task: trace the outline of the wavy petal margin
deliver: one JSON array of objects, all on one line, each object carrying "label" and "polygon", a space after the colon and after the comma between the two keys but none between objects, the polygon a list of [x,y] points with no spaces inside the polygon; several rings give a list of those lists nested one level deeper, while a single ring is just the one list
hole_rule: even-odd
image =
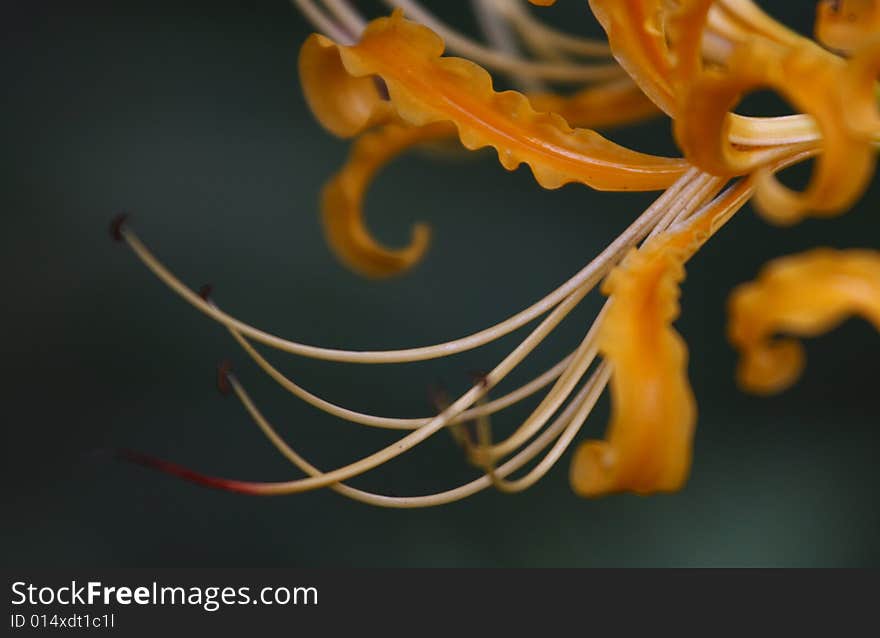
[{"label": "wavy petal margin", "polygon": [[[380,18],[370,23],[358,44],[344,47],[321,35],[313,35],[305,42],[300,57],[300,70],[307,99],[319,120],[332,132],[345,136],[364,130],[370,123],[387,116],[385,105],[389,105],[402,119],[417,127],[438,122],[453,122],[463,145],[472,150],[489,146],[495,148],[502,166],[510,170],[527,163],[541,187],[552,189],[574,181],[601,190],[663,190],[684,173],[688,165],[681,159],[659,157],[629,150],[588,129],[572,129],[560,115],[536,111],[525,96],[514,91],[494,92],[490,75],[478,65],[460,58],[442,57],[444,42],[428,28],[406,20],[398,10],[389,18]],[[385,103],[370,76],[381,77],[391,98]]]},{"label": "wavy petal margin", "polygon": [[779,392],[791,386],[799,377],[804,367],[805,358],[802,345],[792,338],[773,338],[776,332],[813,338],[830,330],[852,315],[862,316],[880,330],[880,252],[867,250],[850,250],[816,249],[802,254],[776,259],[765,266],[757,280],[740,286],[730,295],[728,338],[741,354],[736,376],[741,387],[753,393],[765,395]]},{"label": "wavy petal margin", "polygon": [[370,183],[381,168],[402,153],[414,146],[450,137],[454,134],[454,128],[445,122],[420,127],[415,127],[399,124],[391,124],[364,134],[353,145],[348,162],[324,187],[321,206],[323,224],[327,241],[339,259],[353,270],[367,277],[380,278],[396,275],[408,270],[421,259],[428,247],[430,239],[430,229],[426,224],[418,223],[413,227],[410,245],[405,248],[396,250],[387,248],[376,241],[364,225],[363,200]]}]

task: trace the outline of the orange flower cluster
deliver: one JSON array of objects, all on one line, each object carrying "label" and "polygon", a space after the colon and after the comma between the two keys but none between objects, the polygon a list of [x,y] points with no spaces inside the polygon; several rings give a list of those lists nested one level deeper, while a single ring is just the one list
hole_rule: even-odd
[{"label": "orange flower cluster", "polygon": [[[574,454],[570,475],[574,492],[589,497],[620,491],[647,493],[679,490],[688,478],[697,410],[687,373],[687,346],[672,326],[679,313],[679,288],[687,260],[749,200],[771,223],[793,224],[808,216],[841,215],[860,197],[873,176],[880,125],[876,77],[880,67],[880,0],[825,0],[818,5],[815,42],[783,26],[749,0],[589,0],[590,9],[607,34],[607,45],[564,34],[538,21],[519,0],[483,0],[493,46],[481,45],[454,31],[411,0],[387,0],[393,15],[366,22],[346,1],[296,2],[324,33],[311,36],[301,48],[299,70],[304,93],[316,118],[331,134],[355,139],[348,162],[325,187],[320,205],[328,242],[343,262],[364,276],[385,277],[404,273],[426,254],[430,232],[424,224],[415,225],[410,245],[399,250],[384,246],[371,236],[364,222],[363,200],[372,179],[385,164],[412,147],[455,139],[467,150],[491,147],[507,171],[528,164],[538,184],[550,190],[572,182],[600,190],[663,191],[656,201],[616,240],[568,281],[525,310],[483,331],[444,344],[389,351],[333,350],[286,340],[248,325],[191,291],[155,258],[127,226],[115,229],[151,270],[188,301],[227,328],[256,364],[292,393],[320,409],[362,425],[411,431],[393,445],[328,473],[313,466],[279,437],[234,376],[222,376],[269,438],[308,477],[281,483],[246,483],[211,478],[141,456],[131,458],[212,486],[259,494],[279,494],[328,487],[357,500],[390,507],[432,506],[454,501],[491,486],[510,492],[527,488],[543,476],[572,443],[606,385],[610,385],[613,413],[604,440],[583,442]],[[804,356],[796,341],[772,339],[776,331],[814,337],[855,312],[880,327],[880,252],[819,250],[773,262],[757,281],[735,290],[730,303],[730,339],[742,355],[738,378],[744,389],[764,393],[782,390],[800,374]],[[439,415],[408,419],[361,414],[317,397],[281,374],[254,346],[253,341],[297,355],[355,363],[392,363],[437,358],[481,346],[544,316],[518,347],[457,400],[442,403]],[[482,474],[469,483],[431,496],[393,497],[364,492],[343,483],[392,459],[449,427]],[[606,305],[575,351],[532,382],[490,401],[488,395],[602,279]],[[619,146],[593,129],[629,123],[663,113],[670,118],[682,157],[659,157]],[[541,402],[509,437],[493,442],[487,417],[549,386]],[[786,117],[745,117],[732,111],[748,92],[768,89],[778,93],[797,113]],[[816,162],[808,186],[798,193],[777,180],[778,171],[813,157]],[[495,91],[491,75],[481,64],[506,74],[526,91]],[[532,60],[499,34],[504,25],[534,54]],[[567,96],[549,90],[547,81],[581,85]],[[476,441],[457,426],[475,419],[480,425]],[[546,451],[518,480],[507,478]],[[446,44],[472,59],[444,55]],[[551,6],[555,0],[530,0],[534,5]]]}]

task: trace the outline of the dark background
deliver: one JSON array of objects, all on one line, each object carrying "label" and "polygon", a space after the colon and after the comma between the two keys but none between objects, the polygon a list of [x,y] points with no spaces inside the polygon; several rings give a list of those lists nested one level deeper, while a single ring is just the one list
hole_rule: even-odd
[{"label": "dark background", "polygon": [[[403,244],[414,219],[432,223],[435,239],[426,261],[403,279],[367,282],[339,266],[324,244],[315,204],[321,184],[342,164],[348,145],[323,132],[307,112],[296,78],[297,51],[309,29],[287,2],[22,2],[4,4],[2,136],[3,372],[2,561],[5,566],[301,566],[880,565],[877,379],[880,338],[859,319],[808,343],[808,372],[797,387],[770,400],[743,395],[733,384],[734,354],[725,339],[725,296],[735,284],[753,278],[765,260],[815,245],[877,247],[877,187],[847,216],[783,229],[769,227],[747,208],[689,264],[679,328],[691,345],[691,374],[700,409],[692,478],[677,495],[580,500],[567,488],[568,455],[539,485],[518,496],[488,492],[447,507],[417,511],[376,510],[325,491],[280,498],[254,498],[212,491],[104,458],[98,450],[125,445],[216,474],[258,480],[282,480],[298,476],[265,441],[233,398],[221,399],[213,388],[215,361],[231,356],[246,387],[290,441],[321,467],[334,467],[387,444],[395,435],[338,421],[288,396],[247,362],[225,333],[158,283],[124,247],[110,241],[105,227],[116,210],[130,210],[138,233],[191,286],[213,281],[220,304],[256,325],[304,342],[348,348],[394,348],[428,344],[468,334],[526,307],[580,268],[641,211],[654,195],[599,193],[577,186],[543,192],[525,169],[507,174],[489,152],[452,160],[414,154],[386,169],[368,196],[369,224],[389,244]],[[468,387],[467,370],[491,368],[522,336],[521,332],[496,344],[446,360],[380,368],[315,362],[272,353],[271,359],[309,389],[359,410],[401,416],[426,415],[428,384],[442,383],[455,393]],[[354,483],[369,489],[409,495],[448,488],[473,476],[448,436],[441,433],[418,451]],[[600,301],[594,294],[511,379],[526,381],[575,346]],[[609,135],[640,149],[673,152],[667,122],[659,121]],[[584,2],[564,2],[548,14],[571,30],[597,32]],[[469,30],[465,3],[437,2],[445,16]],[[787,20],[808,29],[813,5],[792,2]],[[599,436],[608,418],[604,398],[581,437]],[[500,431],[527,415],[533,401],[496,419]],[[748,108],[776,108],[759,100]]]}]

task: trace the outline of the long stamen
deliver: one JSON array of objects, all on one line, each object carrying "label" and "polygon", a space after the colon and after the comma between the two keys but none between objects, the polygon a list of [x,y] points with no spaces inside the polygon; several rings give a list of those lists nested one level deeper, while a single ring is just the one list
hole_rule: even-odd
[{"label": "long stamen", "polygon": [[[420,496],[394,497],[367,492],[339,483],[330,486],[334,491],[354,500],[377,506],[391,508],[418,508],[440,506],[467,498],[492,486],[494,480],[487,473],[480,477],[458,487],[438,493]],[[508,461],[496,469],[494,473],[495,480],[502,478],[519,469],[529,462],[558,437],[567,424],[576,406],[580,404],[586,394],[582,391],[567,410],[536,439]],[[232,379],[231,384],[248,412],[273,445],[289,460],[300,469],[309,475],[318,476],[323,473],[311,464],[286,443],[273,427],[256,408],[236,379]]]},{"label": "long stamen", "polygon": [[536,62],[509,56],[479,44],[453,29],[426,10],[417,3],[410,0],[382,0],[389,6],[403,10],[405,14],[429,28],[443,38],[450,50],[485,66],[516,75],[529,75],[548,80],[567,82],[589,82],[621,76],[623,72],[616,63],[587,65],[581,64],[567,64]]},{"label": "long stamen", "polygon": [[354,42],[357,38],[359,31],[353,33],[343,27],[328,16],[311,0],[291,0],[301,12],[316,28],[329,37],[340,42],[350,43]]},{"label": "long stamen", "polygon": [[[510,24],[499,11],[494,0],[470,0],[476,18],[489,44],[496,50],[510,56],[517,57],[521,56],[521,50],[515,34]],[[547,90],[546,85],[539,79],[527,76],[516,76],[516,81],[520,89],[529,93],[541,93]]]},{"label": "long stamen", "polygon": [[546,47],[558,51],[586,57],[609,58],[613,56],[607,42],[576,36],[556,30],[535,18],[522,3],[516,0],[484,0],[493,5],[512,22],[526,41],[537,44],[542,48]]},{"label": "long stamen", "polygon": [[328,7],[331,13],[354,34],[359,35],[365,27],[367,22],[360,13],[356,10],[345,0],[322,0],[323,4]]},{"label": "long stamen", "polygon": [[[557,380],[554,386],[541,403],[519,429],[506,439],[486,451],[491,458],[498,458],[507,454],[521,445],[538,431],[559,408],[588,369],[597,354],[596,337],[605,309],[603,308],[576,352],[573,360],[566,372]],[[660,223],[655,226],[650,237],[654,237],[674,223],[677,219],[698,209],[703,202],[714,195],[721,187],[723,180],[719,178],[711,178],[704,181],[696,183],[684,191],[682,198],[671,206]]]},{"label": "long stamen", "polygon": [[685,186],[701,178],[697,169],[690,169],[655,201],[636,220],[585,267],[565,283],[538,302],[498,324],[463,338],[431,346],[398,350],[378,351],[363,351],[341,350],[318,347],[287,340],[249,325],[204,301],[199,295],[184,284],[155,257],[125,222],[125,218],[117,218],[117,236],[128,245],[149,270],[188,303],[219,323],[263,344],[291,354],[324,360],[355,363],[396,363],[420,361],[443,357],[474,349],[503,337],[549,311],[581,287],[592,287],[604,276],[621,254],[646,236],[654,227]]},{"label": "long stamen", "polygon": [[[184,471],[178,466],[166,465],[165,470],[204,484],[254,494],[284,494],[318,488],[356,476],[388,461],[414,447],[447,425],[450,420],[460,415],[470,406],[496,384],[551,332],[555,327],[590,290],[585,286],[564,299],[541,323],[524,342],[499,364],[487,378],[486,382],[474,387],[452,404],[450,408],[396,443],[354,463],[317,477],[277,483],[260,483],[233,481],[210,477],[195,478],[195,474]],[[124,218],[114,222],[113,235],[129,243],[138,252],[138,241],[124,224]],[[215,313],[222,313],[186,287],[182,288],[198,302]],[[165,269],[159,264],[159,272]],[[162,464],[152,463],[156,467]]]},{"label": "long stamen", "polygon": [[[603,190],[665,190],[647,210],[583,269],[542,299],[500,323],[457,340],[422,347],[383,351],[330,349],[287,340],[244,323],[180,281],[119,218],[111,225],[111,235],[127,244],[153,274],[191,305],[223,326],[259,367],[290,393],[328,413],[362,425],[409,431],[394,443],[327,473],[315,467],[283,440],[225,364],[218,369],[218,388],[234,394],[271,443],[308,476],[280,482],[248,482],[212,477],[136,452],[121,451],[122,458],[208,486],[257,495],[289,494],[327,487],[356,500],[386,507],[433,506],[458,500],[493,485],[504,493],[522,491],[544,477],[570,445],[610,382],[613,411],[605,439],[582,444],[572,465],[572,485],[577,493],[592,496],[622,489],[643,493],[678,489],[688,476],[696,408],[687,374],[687,348],[674,328],[685,262],[750,199],[772,219],[790,223],[811,212],[836,215],[862,193],[874,169],[880,134],[874,78],[880,65],[880,44],[856,45],[851,58],[836,55],[775,22],[751,0],[590,0],[591,9],[607,32],[617,63],[581,59],[609,56],[610,47],[556,31],[533,17],[521,0],[471,0],[489,42],[489,48],[445,24],[414,0],[384,0],[394,15],[368,23],[349,0],[291,0],[332,40],[315,34],[303,46],[299,67],[310,106],[329,131],[346,138],[375,126],[416,128],[440,122],[470,150],[491,145],[508,171],[526,162],[540,185],[551,189],[572,181]],[[337,405],[309,392],[280,372],[257,349],[257,342],[299,356],[350,363],[399,363],[444,357],[485,345],[539,319],[538,325],[486,375],[433,417],[403,418],[369,415]],[[535,106],[559,97],[494,91],[491,75],[472,61],[442,56],[445,47],[512,76],[516,82],[536,89],[542,80],[591,82],[605,80],[570,99],[584,114],[610,104],[626,105],[609,122],[632,121],[658,107],[671,116],[683,159],[658,157],[625,149],[591,130],[574,130],[554,108]],[[398,458],[448,427],[484,475],[455,489],[419,497],[389,497],[356,489],[342,483]],[[574,352],[535,379],[491,402],[487,396],[566,318],[607,274],[602,292],[610,297]],[[344,259],[375,275],[397,273],[418,257],[424,245],[394,252],[371,240],[361,219],[361,189],[350,189],[330,230]],[[761,87],[777,91],[804,114],[779,118],[743,117],[730,111],[743,95]],[[795,291],[775,320],[808,333],[838,322],[841,308],[805,307]],[[509,436],[493,441],[488,416],[548,386],[545,396]],[[776,171],[815,155],[820,156],[806,190],[796,193],[777,180]],[[848,278],[829,282],[844,311],[863,301]],[[792,360],[771,365],[769,385],[791,380]],[[761,332],[740,344],[760,356],[767,335]],[[363,186],[369,175],[348,172],[348,185]],[[459,425],[477,418],[477,442]],[[533,461],[535,465],[517,480],[508,476]],[[744,176],[719,194],[727,180]],[[760,320],[769,311],[750,309]],[[550,5],[556,0],[532,0],[533,4]]]},{"label": "long stamen", "polygon": [[515,480],[508,480],[500,476],[492,461],[487,469],[487,473],[492,480],[494,487],[500,491],[510,493],[524,491],[539,481],[559,460],[589,417],[611,376],[612,367],[603,361],[572,401],[570,407],[559,417],[567,422],[565,429],[545,456],[525,475]]},{"label": "long stamen", "polygon": [[521,445],[539,431],[566,400],[593,362],[597,353],[595,342],[597,327],[601,321],[602,311],[599,318],[595,321],[580,345],[567,369],[557,380],[553,387],[531,414],[513,434],[502,442],[480,451],[491,459],[499,458],[508,454]]},{"label": "long stamen", "polygon": [[[290,379],[277,369],[263,356],[238,332],[233,329],[227,329],[234,339],[257,365],[283,388],[307,403],[331,415],[347,421],[373,427],[401,430],[413,430],[430,422],[433,417],[410,418],[399,418],[370,415],[345,408],[328,401],[310,392]],[[550,383],[568,367],[573,355],[569,355],[552,367],[522,386],[497,399],[469,409],[451,421],[448,425],[453,425],[498,412],[530,396]],[[199,296],[216,309],[217,305],[211,296],[214,287],[206,284],[199,292]],[[228,371],[228,363],[221,372]]]},{"label": "long stamen", "polygon": [[[424,426],[431,421],[432,417],[410,418],[396,418],[371,415],[347,409],[321,398],[298,385],[272,365],[238,332],[231,330],[229,332],[256,364],[283,388],[314,407],[339,418],[366,426],[400,430],[409,430]],[[474,419],[480,416],[494,414],[530,396],[545,387],[560,375],[568,366],[571,360],[569,355],[536,378],[503,396],[466,411],[451,421],[450,425]]]},{"label": "long stamen", "polygon": [[[339,483],[329,485],[330,489],[348,498],[371,505],[389,508],[419,508],[440,506],[464,499],[493,486],[497,482],[530,462],[569,427],[576,410],[581,410],[593,394],[598,396],[608,379],[600,377],[598,370],[562,414],[538,437],[509,460],[495,469],[491,476],[487,474],[455,488],[434,494],[418,496],[388,496],[364,491]],[[262,415],[234,375],[230,374],[228,382],[254,421],[272,444],[290,461],[301,470],[312,477],[323,476],[322,472],[287,444],[270,422]],[[208,477],[183,467],[139,454],[126,451],[123,457],[131,461],[210,487],[229,490],[234,488],[230,482]],[[549,469],[551,455],[561,456],[563,450],[556,446],[540,463],[540,467]],[[537,465],[530,473],[530,477],[539,469]]]},{"label": "long stamen", "polygon": [[[557,385],[545,399],[517,434],[491,450],[493,458],[507,454],[535,433],[558,408],[572,390],[574,385],[591,363],[596,354],[595,337],[595,328],[601,320],[601,312],[580,348],[567,363],[563,377],[559,381],[563,386]],[[684,199],[691,204],[680,211],[673,206],[662,222],[652,230],[652,236],[671,224],[676,219],[697,207],[711,192],[720,186],[720,179],[706,184],[697,184],[686,190]],[[338,408],[321,400],[300,388],[285,378],[267,362],[236,331],[230,331],[238,342],[271,376],[293,392],[313,404],[317,401],[338,413]],[[492,413],[477,407],[448,423],[451,424],[464,421],[475,416]],[[411,426],[414,420],[382,420],[383,424],[392,424],[396,426]],[[346,415],[361,419],[368,415],[363,415],[346,411]],[[370,418],[367,424],[376,425],[375,418]],[[426,421],[417,420],[418,426],[425,425]]]},{"label": "long stamen", "polygon": [[[449,421],[462,413],[502,380],[551,333],[581,300],[588,291],[578,291],[566,299],[557,307],[510,353],[487,375],[484,381],[476,385],[462,395],[443,412],[424,425],[390,445],[353,463],[316,477],[280,482],[232,482],[237,490],[251,494],[270,495],[291,494],[325,487],[333,483],[344,481],[369,471],[411,450],[448,425]],[[222,483],[225,479],[211,478],[212,484]]]},{"label": "long stamen", "polygon": [[[460,415],[491,387],[495,385],[552,331],[555,327],[589,291],[589,287],[583,287],[566,298],[541,323],[520,346],[504,359],[489,376],[486,383],[476,386],[462,396],[447,410],[396,443],[354,463],[319,477],[278,483],[227,482],[223,479],[204,477],[202,483],[254,494],[282,494],[314,489],[358,475],[390,460],[417,445],[447,425],[450,420]],[[195,306],[202,306],[211,314],[225,314],[185,287],[155,260],[125,225],[125,218],[118,218],[111,229],[115,237],[125,240],[154,271],[170,285],[190,297]],[[178,466],[167,466],[167,470],[188,478],[193,477],[182,473]],[[666,192],[678,190],[674,187]],[[664,200],[662,195],[657,202]],[[167,273],[167,278],[160,276]]]},{"label": "long stamen", "polygon": [[[599,65],[535,62],[512,53],[485,47],[441,21],[413,2],[388,0],[386,4],[402,8],[410,15],[429,26],[446,40],[451,50],[490,67],[523,78],[529,77],[566,82],[587,82],[622,76],[622,70],[613,62]],[[335,18],[330,17],[311,0],[291,0],[313,25],[326,35],[341,43],[350,44],[358,39],[366,23],[361,15],[343,0],[323,0]],[[573,38],[569,40],[562,34],[546,27],[539,37],[551,35],[561,48],[589,52],[584,54],[593,57],[605,57],[607,49],[600,44]],[[528,29],[534,30],[539,22],[517,16],[516,21],[521,31]]]}]

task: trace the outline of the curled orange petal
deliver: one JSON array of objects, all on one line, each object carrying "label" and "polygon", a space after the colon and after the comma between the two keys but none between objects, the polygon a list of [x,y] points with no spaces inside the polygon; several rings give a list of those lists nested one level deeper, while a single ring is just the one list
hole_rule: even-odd
[{"label": "curled orange petal", "polygon": [[706,210],[680,229],[666,232],[630,254],[609,276],[602,291],[610,295],[609,306],[600,328],[598,349],[613,369],[611,381],[612,416],[604,440],[583,442],[575,453],[570,472],[570,481],[575,492],[583,496],[596,496],[619,491],[645,493],[680,490],[689,473],[697,407],[687,376],[687,346],[671,325],[679,314],[679,285],[684,278],[684,263],[713,232],[747,201],[752,186],[745,179],[708,205]]},{"label": "curled orange petal", "polygon": [[[421,127],[411,127],[399,121],[385,125],[377,131],[364,133],[354,144],[348,162],[325,187],[322,196],[322,219],[328,243],[340,260],[355,272],[368,277],[381,278],[403,273],[421,260],[428,247],[431,229],[425,224],[414,225],[410,245],[402,249],[389,249],[375,240],[365,225],[363,207],[365,192],[379,170],[401,153],[413,146],[455,137],[456,129],[450,124],[441,122]],[[555,112],[567,120],[583,126],[606,126],[643,119],[656,113],[657,109],[632,82],[616,82],[586,89],[569,96],[548,93],[528,96],[535,110]],[[374,86],[365,87],[372,93]]]},{"label": "curled orange petal", "polygon": [[777,259],[765,266],[757,280],[740,286],[732,293],[729,303],[729,338],[741,355],[737,371],[738,382],[746,390],[760,394],[770,394],[784,390],[794,383],[801,374],[804,364],[804,353],[800,343],[791,338],[774,338],[775,332],[808,337],[815,336],[831,330],[852,314],[863,316],[880,330],[880,252],[865,250],[847,250],[817,249],[806,253]]},{"label": "curled orange petal", "polygon": [[[718,175],[739,175],[757,171],[755,204],[770,221],[792,224],[808,214],[833,215],[847,209],[866,187],[874,168],[874,154],[867,134],[855,134],[841,114],[848,109],[841,94],[842,78],[848,74],[846,62],[776,23],[751,2],[744,0],[684,0],[668,4],[662,16],[662,27],[668,49],[667,64],[662,73],[675,102],[673,113],[676,138],[686,157],[700,169]],[[730,112],[747,92],[768,88],[776,91],[810,118],[743,118]],[[821,153],[807,190],[797,193],[779,182],[768,165],[821,143]],[[710,37],[708,46],[719,59],[706,64],[706,37]],[[757,144],[763,132],[768,134],[764,146]]]},{"label": "curled orange petal", "polygon": [[[742,175],[799,150],[788,143],[777,146],[779,132],[790,139],[812,134],[810,123],[792,122],[790,118],[747,118],[730,113],[746,92],[763,88],[775,88],[783,92],[783,60],[786,55],[806,41],[780,26],[750,2],[725,2],[717,4],[711,0],[684,0],[667,14],[666,31],[673,59],[669,75],[676,99],[675,133],[677,141],[687,157],[700,169],[719,175]],[[707,30],[726,41],[722,60],[709,65],[704,61],[704,46]],[[753,138],[753,143],[744,146],[732,140]],[[789,56],[799,59],[801,54]],[[763,145],[755,144],[763,138]]]},{"label": "curled orange petal", "polygon": [[298,62],[299,76],[305,98],[312,112],[324,128],[337,136],[345,138],[352,137],[371,127],[391,121],[394,114],[392,107],[384,98],[375,79],[371,77],[355,77],[348,73],[342,65],[339,51],[333,46],[324,46],[319,36],[311,36],[304,44],[300,51]]},{"label": "curled orange petal", "polygon": [[844,103],[841,78],[849,77],[851,66],[813,46],[793,50],[781,59],[770,84],[786,97],[797,107],[814,117],[822,134],[821,151],[809,183],[803,192],[797,192],[783,185],[766,166],[757,175],[755,205],[770,221],[782,224],[797,222],[808,214],[824,216],[836,215],[846,211],[865,190],[874,172],[876,153],[869,138],[853,131],[844,114],[852,105]]},{"label": "curled orange petal", "polygon": [[[851,65],[808,40],[779,26],[751,2],[727,0],[716,5],[708,0],[685,0],[669,17],[667,30],[674,56],[672,74],[678,102],[675,123],[676,138],[686,157],[702,170],[723,176],[757,172],[755,205],[772,222],[790,225],[809,214],[828,216],[842,213],[862,194],[874,170],[875,155],[868,135],[854,133],[844,114],[849,108],[841,92]],[[753,124],[729,113],[746,93],[760,89],[772,89],[813,119],[822,138],[809,140],[809,130],[804,127],[805,142],[779,146],[743,147],[730,140]],[[782,184],[768,165],[816,144],[822,145],[811,180],[804,192],[796,192]],[[704,68],[701,40],[706,27],[726,33],[729,40],[723,61]],[[784,127],[795,122],[778,121]]]},{"label": "curled orange petal", "polygon": [[741,46],[729,57],[730,70],[711,69],[702,72],[687,83],[683,83],[678,98],[678,116],[674,123],[674,131],[680,148],[695,165],[708,172],[720,175],[740,175],[753,171],[790,150],[786,148],[768,147],[749,148],[734,144],[730,141],[733,122],[730,112],[748,91],[764,88],[770,80],[767,66],[778,60],[778,49],[773,45],[757,40],[752,46]]},{"label": "curled orange petal", "polygon": [[[795,223],[808,214],[827,215],[838,214],[849,208],[865,189],[873,172],[875,156],[871,143],[864,135],[855,135],[841,115],[840,81],[846,70],[846,63],[809,44],[787,49],[766,41],[756,40],[738,48],[729,61],[729,69],[723,72],[705,71],[683,94],[679,118],[675,123],[676,136],[687,157],[702,169],[717,174],[740,174],[757,170],[755,205],[768,219],[779,224]],[[767,164],[815,144],[747,149],[736,146],[729,141],[731,123],[730,110],[747,91],[772,87],[797,108],[811,114],[821,132],[821,150],[812,177],[804,192],[795,192],[778,181]]]},{"label": "curled orange petal", "polygon": [[679,316],[679,285],[684,277],[683,259],[662,245],[631,253],[606,281],[602,291],[613,296],[599,335],[600,352],[614,367],[610,383],[613,413],[605,441],[585,441],[578,448],[572,462],[571,481],[574,491],[583,496],[597,496],[617,491],[629,490],[641,493],[678,490],[686,479],[690,465],[691,440],[696,419],[696,405],[687,377],[687,346],[670,324]]},{"label": "curled orange petal", "polygon": [[616,59],[642,90],[659,108],[673,117],[675,113],[675,98],[670,85],[671,60],[665,33],[664,17],[669,6],[662,0],[590,0],[590,7],[605,31]]},{"label": "curled orange petal", "polygon": [[410,245],[402,249],[393,250],[381,245],[371,235],[364,223],[363,201],[366,190],[378,171],[401,153],[416,145],[454,136],[454,129],[450,124],[438,123],[422,127],[414,127],[397,124],[390,124],[376,131],[364,133],[353,145],[348,162],[324,187],[321,205],[322,219],[327,241],[341,261],[362,275],[379,278],[399,274],[410,268],[422,258],[430,242],[430,228],[421,222],[413,227]]},{"label": "curled orange petal", "polygon": [[[600,190],[653,190],[666,188],[686,170],[687,164],[682,160],[648,155],[627,149],[588,129],[573,129],[558,115],[536,112],[524,95],[513,91],[494,92],[490,74],[476,64],[460,58],[442,57],[443,40],[426,27],[405,20],[399,10],[389,18],[381,18],[369,23],[359,43],[351,46],[339,46],[324,36],[312,35],[304,46],[303,56],[339,61],[339,66],[328,74],[335,78],[347,74],[357,80],[379,75],[388,89],[391,105],[402,119],[417,126],[438,122],[452,122],[456,127],[462,144],[470,150],[490,146],[497,151],[501,164],[510,171],[524,163],[530,166],[539,184],[547,188],[557,188],[569,182],[578,182]],[[333,110],[346,102],[322,94],[336,90],[332,82],[303,84],[312,107],[332,109],[332,119],[318,114],[318,118],[346,121]],[[371,98],[354,100],[358,110],[349,118],[359,125],[375,116],[376,102]],[[358,85],[359,90],[372,95],[364,85]],[[330,50],[319,56],[313,49]],[[347,93],[350,85],[343,84]]]},{"label": "curled orange petal", "polygon": [[[699,126],[690,113],[682,113],[681,101],[691,101],[691,106],[698,105],[704,94],[693,87],[704,70],[704,53],[715,46],[726,52],[731,45],[756,35],[775,44],[790,45],[802,39],[770,18],[752,3],[742,1],[717,3],[712,0],[683,0],[673,3],[656,0],[591,0],[591,6],[609,37],[616,58],[650,99],[682,126]],[[732,148],[740,151],[743,166],[756,166],[780,156],[778,149],[766,148],[815,141],[820,137],[814,121],[807,115],[780,117],[746,117],[722,111],[714,120],[691,130],[693,140],[705,140],[707,136],[729,138],[736,146],[726,147],[700,162],[703,167],[719,174],[743,174],[747,169],[737,170],[731,167]],[[722,100],[724,106],[737,102],[735,89],[729,98]],[[724,160],[719,164],[711,160],[719,156]],[[766,147],[756,152],[754,147]]]}]

